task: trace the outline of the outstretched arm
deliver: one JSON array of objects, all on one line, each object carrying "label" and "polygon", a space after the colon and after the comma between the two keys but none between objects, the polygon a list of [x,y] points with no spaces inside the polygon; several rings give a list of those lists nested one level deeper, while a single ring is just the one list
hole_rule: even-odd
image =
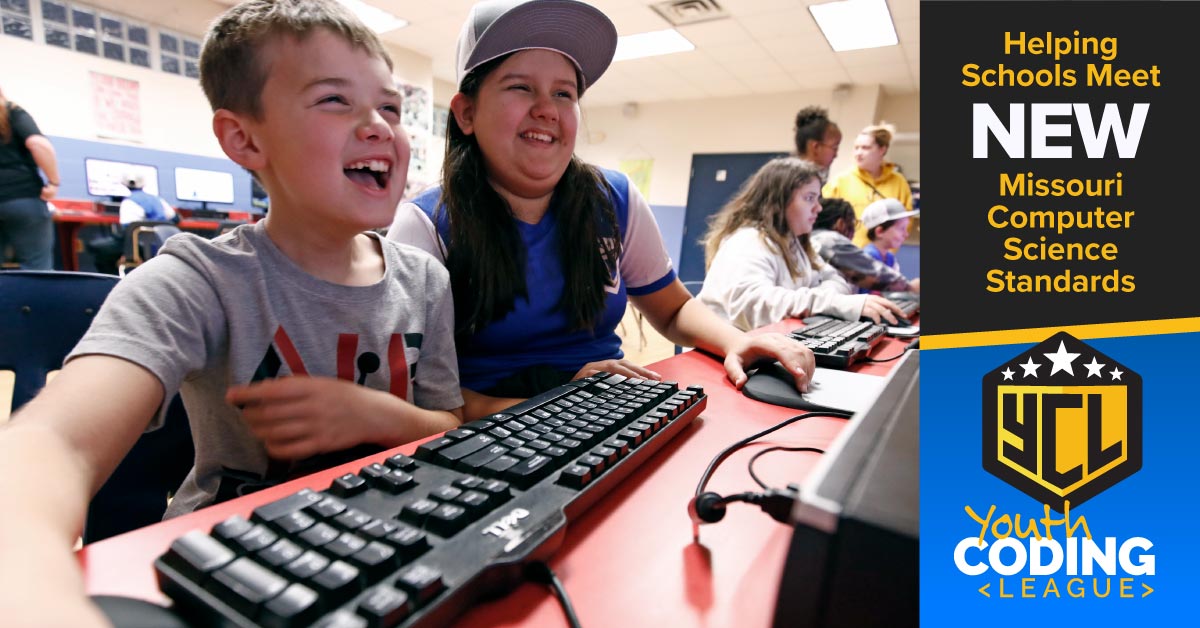
[{"label": "outstretched arm", "polygon": [[662,289],[650,294],[630,297],[635,306],[644,313],[654,328],[676,344],[693,346],[725,358],[724,363],[727,375],[736,388],[740,389],[747,379],[745,369],[759,359],[768,358],[778,360],[794,376],[796,387],[802,391],[806,390],[815,366],[814,356],[808,348],[782,334],[747,335],[724,321],[691,296],[683,284],[676,280]]},{"label": "outstretched arm", "polygon": [[99,611],[88,602],[72,549],[81,529],[89,500],[135,442],[161,404],[164,392],[157,377],[135,364],[110,356],[88,355],[70,361],[36,398],[20,410],[0,431],[0,500],[10,512],[0,520],[0,615],[11,625],[104,625]]}]

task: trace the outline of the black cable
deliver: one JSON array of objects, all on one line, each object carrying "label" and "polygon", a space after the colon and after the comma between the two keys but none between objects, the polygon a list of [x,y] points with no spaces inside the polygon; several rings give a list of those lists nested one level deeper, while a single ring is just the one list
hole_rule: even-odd
[{"label": "black cable", "polygon": [[549,585],[562,607],[570,628],[582,628],[563,584],[558,578],[549,565],[543,562],[534,562],[527,565],[526,574],[537,582]]},{"label": "black cable", "polygon": [[887,358],[878,359],[866,357],[862,359],[864,362],[873,363],[883,363],[892,361],[898,359],[903,356],[906,351],[907,353],[907,348],[900,353],[894,356]]},{"label": "black cable", "polygon": [[805,413],[791,417],[767,429],[739,441],[721,451],[710,463],[703,473],[695,494],[698,498],[702,494],[705,487],[716,467],[730,455],[747,444],[787,426],[799,421],[814,417],[830,417],[848,419],[852,417],[852,413],[837,411],[820,411]]},{"label": "black cable", "polygon": [[765,490],[770,488],[758,477],[754,470],[754,464],[758,458],[768,453],[775,451],[789,451],[810,452],[824,454],[825,450],[813,447],[794,447],[774,446],[762,450],[754,454],[747,463],[749,473],[751,477],[759,486]]}]

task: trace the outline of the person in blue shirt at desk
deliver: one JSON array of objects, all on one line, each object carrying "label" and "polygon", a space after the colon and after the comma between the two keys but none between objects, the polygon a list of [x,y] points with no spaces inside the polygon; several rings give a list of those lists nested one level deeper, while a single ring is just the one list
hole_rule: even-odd
[{"label": "person in blue shirt at desk", "polygon": [[586,165],[573,154],[581,112],[578,98],[599,79],[612,60],[617,41],[616,28],[602,12],[580,1],[503,0],[474,4],[460,35],[457,58],[458,92],[452,97],[442,184],[400,207],[388,237],[430,252],[449,268],[454,295],[461,380],[468,419],[507,408],[512,402],[601,371],[658,380],[655,372],[623,359],[615,329],[631,301],[668,340],[723,356],[727,377],[739,388],[746,379],[745,369],[760,358],[779,359],[804,390],[815,365],[811,350],[782,334],[746,335],[705,309],[677,279],[647,202],[623,174]]},{"label": "person in blue shirt at desk", "polygon": [[145,221],[178,222],[178,217],[174,208],[160,197],[149,193],[144,190],[144,181],[142,175],[134,173],[125,177],[122,182],[130,190],[130,194],[122,201],[119,211],[119,220],[121,225],[127,225],[134,222]]}]

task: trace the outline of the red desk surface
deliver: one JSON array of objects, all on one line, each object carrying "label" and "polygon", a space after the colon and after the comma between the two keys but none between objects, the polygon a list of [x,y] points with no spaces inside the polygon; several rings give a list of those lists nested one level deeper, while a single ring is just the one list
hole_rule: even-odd
[{"label": "red desk surface", "polygon": [[[78,255],[79,249],[76,242],[80,228],[85,225],[115,224],[119,222],[119,215],[96,211],[94,202],[54,200],[55,209],[52,213],[52,220],[56,223],[58,244],[64,270],[73,271],[78,269]],[[222,223],[216,220],[183,218],[178,223],[179,229],[201,231],[214,231],[222,228]],[[238,220],[244,215],[249,220],[249,214],[237,213]]]},{"label": "red desk surface", "polygon": [[[689,626],[770,626],[791,531],[752,505],[732,504],[724,520],[701,528],[701,545],[694,544],[687,507],[702,472],[715,454],[730,444],[796,414],[794,410],[753,401],[732,388],[719,361],[700,352],[687,352],[652,365],[666,379],[703,386],[709,398],[705,412],[622,484],[569,526],[565,542],[550,563],[565,585],[582,623],[591,626],[654,626],[658,628]],[[167,603],[155,585],[152,563],[176,537],[192,529],[204,530],[234,514],[248,516],[256,506],[306,488],[327,489],[333,478],[398,452],[412,453],[418,443],[411,444],[82,548],[78,553],[88,593],[122,595]],[[460,618],[458,626],[564,626],[562,608],[545,586],[524,583],[505,598],[475,605]],[[759,459],[755,469],[768,485],[778,486],[801,481],[818,459],[818,453],[776,452]],[[845,423],[834,418],[815,418],[789,426],[767,438],[766,443],[827,447]],[[724,494],[757,489],[746,470],[746,461],[762,447],[750,446],[725,460],[711,479],[708,489]],[[874,357],[889,357],[903,350],[908,341],[888,338],[873,351]],[[892,363],[865,365],[854,370],[884,374]],[[785,332],[799,325],[793,320],[766,328]]]}]

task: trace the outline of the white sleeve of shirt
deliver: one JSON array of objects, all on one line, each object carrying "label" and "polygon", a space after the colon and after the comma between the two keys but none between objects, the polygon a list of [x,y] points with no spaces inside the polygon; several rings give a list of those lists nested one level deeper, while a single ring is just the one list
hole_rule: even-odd
[{"label": "white sleeve of shirt", "polygon": [[387,239],[416,247],[432,255],[444,265],[446,261],[443,254],[444,246],[435,226],[427,214],[415,204],[406,202],[400,205],[393,222],[387,233]]},{"label": "white sleeve of shirt", "polygon": [[168,203],[163,199],[160,198],[165,218],[168,220],[173,220],[176,216],[176,212],[174,208]]},{"label": "white sleeve of shirt", "polygon": [[672,270],[672,264],[653,214],[647,202],[636,187],[630,184],[628,190],[628,207],[627,226],[622,245],[622,253],[620,261],[620,272],[628,288],[636,289],[653,283],[661,279]]},{"label": "white sleeve of shirt", "polygon": [[143,221],[146,219],[145,215],[145,211],[138,203],[126,197],[121,203],[119,209],[119,220],[120,224],[124,225],[139,221]]},{"label": "white sleeve of shirt", "polygon": [[780,285],[785,281],[789,283],[786,262],[762,241],[755,230],[743,229],[726,238],[721,244],[706,275],[704,286],[698,298],[713,311],[744,331],[792,318],[824,313],[853,320],[860,315],[865,296],[845,294],[841,288],[832,290],[815,287]]}]

